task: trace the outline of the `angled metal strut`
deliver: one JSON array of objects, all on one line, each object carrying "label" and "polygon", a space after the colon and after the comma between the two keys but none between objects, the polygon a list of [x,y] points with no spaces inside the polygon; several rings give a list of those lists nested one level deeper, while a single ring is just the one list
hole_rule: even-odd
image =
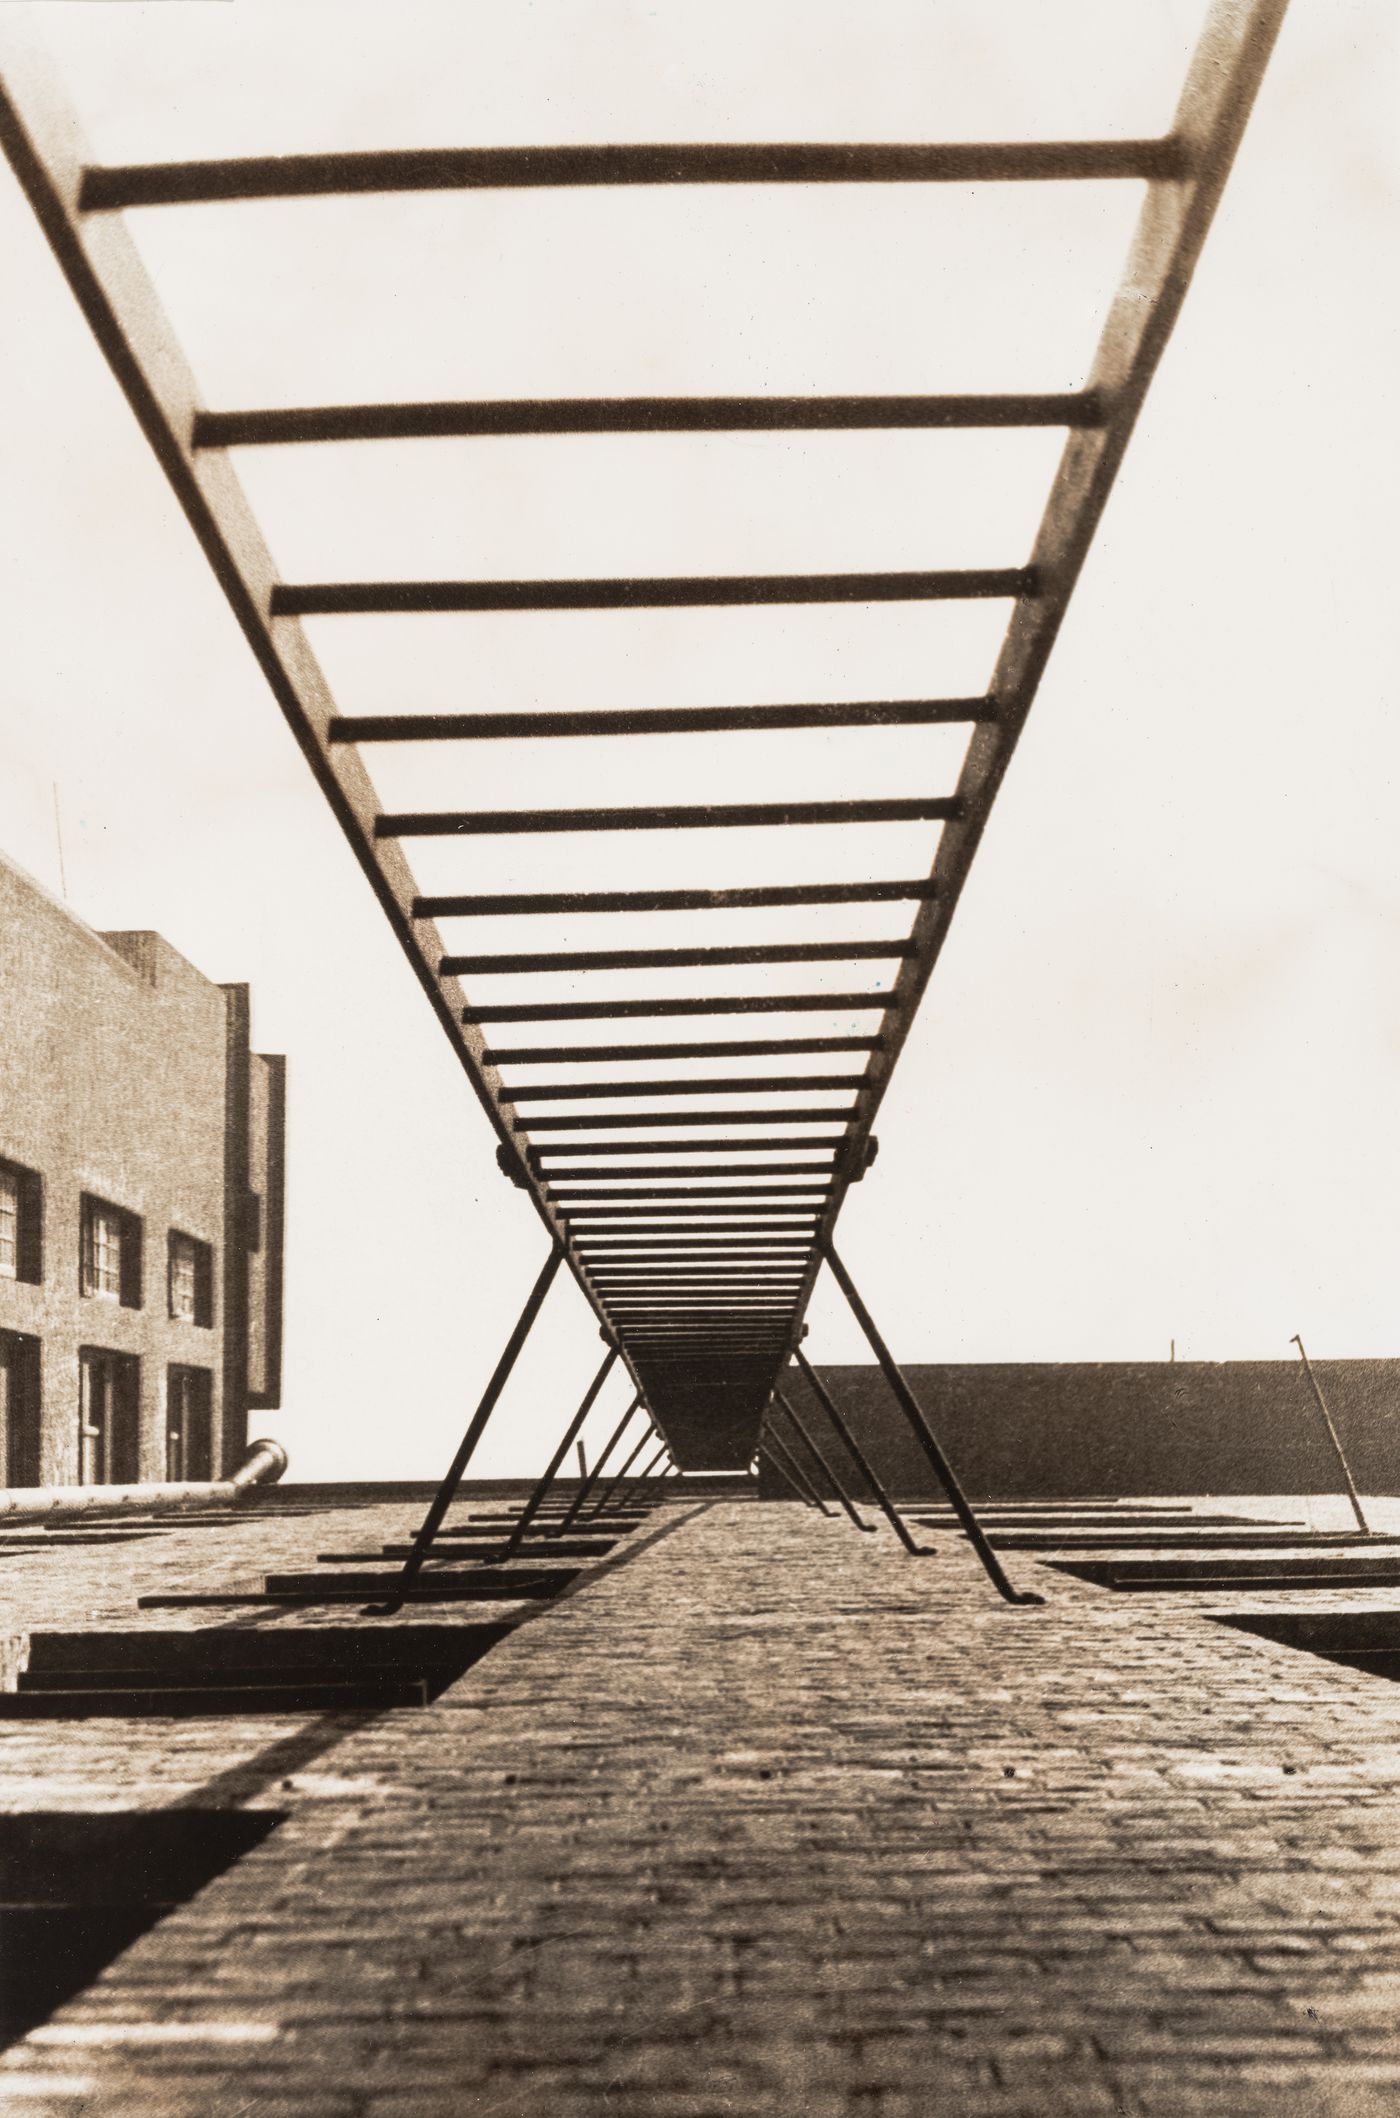
[{"label": "angled metal strut", "polygon": [[571,1528],[596,1486],[604,1467],[640,1405],[640,1398],[634,1397],[613,1433],[597,1457],[591,1469],[582,1480],[568,1508],[564,1512],[558,1524],[552,1527],[549,1534],[553,1536],[562,1536]]},{"label": "angled metal strut", "polygon": [[561,1262],[561,1247],[556,1244],[550,1251],[436,1495],[415,1538],[390,1602],[376,1608],[375,1615],[393,1615],[401,1606],[419,1574],[459,1488],[461,1480],[541,1308]]},{"label": "angled metal strut", "polygon": [[1041,1605],[1045,1599],[1034,1592],[1018,1591],[1011,1582],[975,1516],[975,1512],[909,1384],[900,1371],[829,1238],[823,1244],[825,1257],[917,1439],[993,1586],[1007,1603],[1015,1605]]},{"label": "angled metal strut", "polygon": [[874,1500],[910,1555],[934,1556],[930,1550],[917,1545],[839,1408],[799,1345],[794,1348],[794,1359],[804,1379],[826,1413],[840,1440],[868,1485]]}]

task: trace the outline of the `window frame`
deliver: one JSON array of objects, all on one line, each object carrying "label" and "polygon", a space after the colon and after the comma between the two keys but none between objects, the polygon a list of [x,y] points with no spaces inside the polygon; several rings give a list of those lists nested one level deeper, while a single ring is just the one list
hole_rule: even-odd
[{"label": "window frame", "polygon": [[[143,1306],[143,1225],[141,1216],[98,1195],[84,1192],[80,1202],[79,1284],[82,1297],[117,1303],[124,1308],[140,1310]],[[96,1239],[99,1217],[114,1224],[117,1239],[116,1286],[98,1284],[98,1247]]]},{"label": "window frame", "polygon": [[5,1180],[14,1197],[13,1263],[0,1262],[0,1277],[28,1284],[41,1284],[43,1277],[43,1181],[38,1172],[8,1157],[0,1156],[0,1179]]},{"label": "window frame", "polygon": [[[203,1329],[212,1328],[214,1323],[214,1254],[212,1245],[182,1229],[172,1227],[168,1230],[167,1247],[166,1305],[168,1320],[190,1324]],[[177,1261],[187,1256],[190,1267],[190,1305],[189,1309],[177,1306],[176,1293]]]}]

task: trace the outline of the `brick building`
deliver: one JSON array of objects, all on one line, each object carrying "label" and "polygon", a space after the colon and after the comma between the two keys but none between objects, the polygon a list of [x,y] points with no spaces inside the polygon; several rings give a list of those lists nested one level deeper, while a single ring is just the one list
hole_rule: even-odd
[{"label": "brick building", "polygon": [[[1304,1494],[1339,1489],[1339,1466],[1301,1363],[1295,1358],[1273,1360],[910,1364],[905,1371],[969,1492],[978,1500],[1076,1498],[1098,1492],[1150,1495]],[[1316,1361],[1313,1365],[1353,1473],[1362,1491],[1391,1493],[1400,1488],[1400,1360],[1371,1358]],[[936,1498],[938,1490],[927,1460],[876,1367],[823,1365],[822,1374],[854,1427],[870,1464],[888,1486],[907,1497]],[[786,1497],[771,1470],[764,1468],[761,1485],[767,1497]]]},{"label": "brick building", "polygon": [[277,1405],[281,1380],[284,1061],[250,1051],[248,987],[212,984],[154,932],[95,933],[11,864],[0,861],[0,1417],[8,1486],[203,1479],[236,1469],[246,1447],[248,1410]]}]

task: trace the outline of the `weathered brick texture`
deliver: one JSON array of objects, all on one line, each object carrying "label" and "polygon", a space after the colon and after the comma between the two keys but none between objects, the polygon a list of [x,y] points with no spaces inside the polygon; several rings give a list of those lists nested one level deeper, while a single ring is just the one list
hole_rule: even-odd
[{"label": "weathered brick texture", "polygon": [[[963,1546],[941,1532],[932,1562],[789,1506],[671,1508],[633,1541],[638,1551],[530,1620],[427,1710],[376,1718],[0,1727],[9,1807],[246,1801],[287,1811],[282,1828],[132,1948],[0,2067],[7,2110],[175,2118],[542,2118],[1110,2118],[1382,2118],[1400,2093],[1400,1688],[1208,1622],[1243,1597],[1116,1598],[1014,1558],[1051,1596],[1044,1610],[1007,1610],[992,1599]],[[301,1522],[266,1516],[238,1531],[180,1531],[147,1548],[162,1569],[203,1583],[402,1531],[412,1510],[381,1507]],[[127,1622],[109,1558],[83,1594]],[[20,1603],[37,1592],[37,1562],[9,1560],[3,1588]],[[115,1550],[152,1586],[137,1545]]]}]

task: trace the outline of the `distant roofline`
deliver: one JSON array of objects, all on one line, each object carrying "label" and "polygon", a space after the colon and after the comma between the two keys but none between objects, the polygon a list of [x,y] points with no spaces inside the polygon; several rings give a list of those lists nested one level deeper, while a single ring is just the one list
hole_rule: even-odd
[{"label": "distant roofline", "polygon": [[147,982],[139,966],[114,937],[151,939],[169,952],[194,975],[215,989],[222,989],[224,982],[212,978],[184,955],[157,929],[144,927],[101,930],[94,927],[45,884],[0,848],[0,866],[65,920],[74,929],[99,947],[133,977],[143,983]]}]

